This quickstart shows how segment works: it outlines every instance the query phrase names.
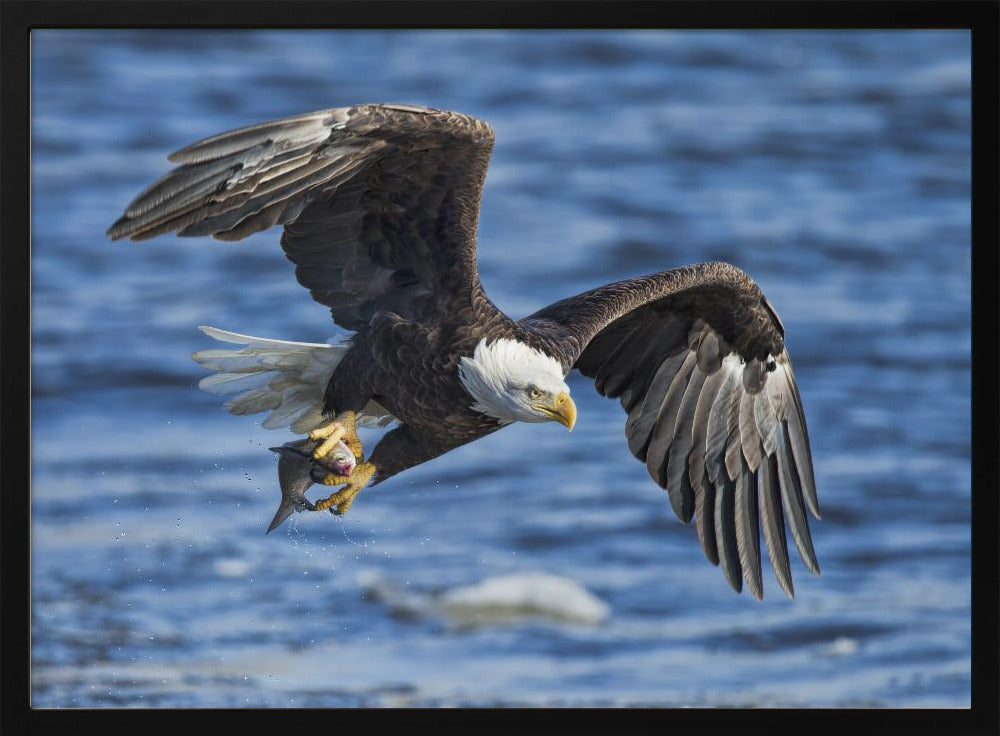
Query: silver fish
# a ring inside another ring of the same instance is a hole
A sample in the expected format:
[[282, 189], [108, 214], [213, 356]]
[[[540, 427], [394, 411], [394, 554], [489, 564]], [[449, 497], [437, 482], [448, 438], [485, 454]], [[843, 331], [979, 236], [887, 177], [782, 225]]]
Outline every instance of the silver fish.
[[340, 442], [324, 457], [322, 462], [315, 460], [311, 454], [319, 442], [305, 439], [285, 443], [279, 447], [268, 448], [279, 455], [278, 466], [278, 478], [282, 496], [281, 501], [266, 533], [269, 533], [282, 524], [294, 511], [315, 510], [314, 506], [305, 496], [306, 491], [314, 482], [319, 482], [330, 472], [345, 476], [350, 476], [356, 464], [356, 458], [346, 444]]

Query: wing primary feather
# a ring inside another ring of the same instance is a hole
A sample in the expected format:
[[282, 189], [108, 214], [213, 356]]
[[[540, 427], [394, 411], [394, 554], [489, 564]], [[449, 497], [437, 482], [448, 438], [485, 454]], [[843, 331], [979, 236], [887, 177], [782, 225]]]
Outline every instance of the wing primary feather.
[[245, 220], [258, 214], [266, 207], [288, 202], [318, 184], [333, 187], [340, 181], [352, 175], [365, 163], [359, 159], [319, 159], [310, 162], [269, 182], [267, 186], [253, 192], [251, 196], [239, 195], [234, 200], [222, 199], [218, 204], [204, 212], [205, 218], [178, 231], [179, 236], [197, 236], [220, 233], [235, 228]]
[[145, 239], [160, 232], [164, 225], [168, 225], [197, 209], [203, 200], [223, 188], [231, 175], [231, 170], [225, 170], [198, 182], [183, 190], [173, 193], [170, 197], [151, 205], [134, 218], [124, 214], [108, 231], [107, 235], [113, 239], [129, 236], [135, 239]]
[[696, 362], [677, 411], [673, 439], [666, 455], [667, 487], [672, 506], [679, 519], [685, 523], [689, 522], [694, 512], [694, 491], [689, 478], [688, 457], [692, 450], [693, 442], [693, 426], [694, 414], [702, 388], [707, 377], [697, 366]]
[[701, 390], [695, 410], [692, 425], [692, 449], [688, 459], [689, 479], [697, 494], [699, 484], [706, 475], [707, 469], [706, 459], [708, 440], [708, 426], [712, 408], [714, 408], [727, 375], [724, 370], [717, 370], [706, 378]]
[[232, 130], [200, 140], [170, 154], [168, 160], [183, 164], [192, 164], [228, 156], [261, 144], [270, 144], [279, 139], [284, 144], [301, 146], [318, 144], [329, 137], [331, 130], [347, 120], [348, 108], [339, 108], [313, 112]]
[[790, 467], [790, 450], [782, 424], [778, 436], [778, 450], [775, 455], [779, 474], [783, 507], [788, 520], [793, 539], [801, 557], [807, 568], [816, 575], [820, 574], [818, 563], [813, 546], [801, 490], [797, 474]]
[[758, 504], [755, 476], [744, 463], [736, 482], [735, 493], [735, 513], [737, 546], [742, 569], [748, 588], [757, 600], [763, 600], [763, 592], [760, 547]]
[[701, 547], [706, 558], [712, 565], [718, 565], [720, 561], [716, 536], [715, 515], [715, 486], [703, 478], [696, 487], [695, 494], [695, 525]]
[[187, 192], [200, 191], [200, 185], [207, 181], [226, 180], [241, 168], [237, 162], [227, 161], [211, 161], [174, 170], [163, 176], [136, 196], [125, 209], [124, 217], [132, 220], [148, 213], [155, 208]]
[[662, 362], [653, 379], [640, 406], [635, 411], [635, 421], [630, 417], [625, 429], [629, 448], [633, 455], [641, 461], [646, 461], [647, 449], [661, 404], [678, 370], [689, 353], [685, 350], [669, 356]]
[[724, 362], [720, 372], [726, 373], [715, 400], [710, 409], [706, 431], [706, 471], [711, 482], [717, 484], [719, 475], [726, 472], [731, 419], [734, 408], [738, 411], [739, 404], [738, 375], [731, 365]]
[[646, 455], [647, 468], [651, 476], [661, 487], [666, 488], [666, 466], [669, 448], [672, 441], [676, 420], [677, 411], [696, 363], [696, 354], [688, 350], [684, 361], [671, 382], [657, 414]]
[[[688, 457], [689, 480], [695, 495], [695, 507], [696, 527], [701, 545], [707, 559], [714, 564], [718, 564], [719, 558], [715, 534], [715, 487], [707, 474], [706, 458], [708, 422], [711, 410], [715, 406], [717, 397], [728, 375], [725, 370], [718, 370], [706, 378], [702, 388], [695, 411], [692, 429], [692, 449]], [[713, 460], [713, 465], [720, 465]]]
[[[200, 208], [198, 216], [182, 235], [203, 235], [228, 227], [203, 223], [203, 218], [211, 222], [223, 214], [235, 210], [243, 212], [242, 217], [266, 197], [265, 205], [282, 196], [273, 193], [289, 183], [301, 180], [309, 173], [330, 165], [327, 159], [314, 159], [312, 151], [298, 150], [276, 155], [261, 145], [228, 157], [180, 167], [169, 173], [136, 198], [109, 234], [114, 238], [126, 234], [115, 229], [121, 223], [130, 230], [145, 229], [161, 222], [171, 222], [172, 229], [181, 229], [181, 224], [173, 222], [193, 207]], [[364, 148], [343, 146], [344, 153], [353, 153]]]
[[787, 545], [781, 508], [781, 501], [775, 459], [772, 457], [763, 459], [759, 467], [757, 475], [761, 521], [766, 545], [774, 572], [780, 586], [790, 598], [794, 597], [794, 591], [789, 564]]
[[805, 417], [791, 364], [785, 352], [778, 357], [778, 363], [785, 370], [788, 389], [792, 397], [794, 410], [787, 413], [788, 433], [796, 468], [808, 507], [814, 518], [818, 520], [821, 518], [811, 457], [810, 447]]
[[723, 484], [716, 488], [715, 501], [715, 514], [716, 538], [719, 555], [720, 563], [727, 581], [736, 592], [741, 592], [743, 579], [738, 548], [737, 532], [735, 521], [735, 484], [729, 480], [724, 480]]

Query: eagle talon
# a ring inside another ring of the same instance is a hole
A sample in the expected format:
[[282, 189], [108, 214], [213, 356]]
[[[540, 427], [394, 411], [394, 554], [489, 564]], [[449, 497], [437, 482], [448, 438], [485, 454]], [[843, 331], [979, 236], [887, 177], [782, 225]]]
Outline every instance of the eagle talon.
[[324, 457], [342, 440], [360, 461], [362, 454], [362, 445], [356, 433], [355, 420], [355, 415], [353, 411], [345, 411], [338, 415], [333, 421], [326, 425], [312, 430], [309, 434], [309, 438], [314, 441], [323, 440], [313, 451], [313, 456], [316, 460], [320, 460]]
[[[332, 514], [336, 516], [341, 516], [345, 514], [352, 504], [355, 497], [360, 491], [362, 489], [358, 488], [353, 490], [352, 492], [329, 509]], [[342, 491], [334, 495], [338, 499], [345, 493], [343, 491], [351, 490], [349, 486]]]
[[347, 512], [356, 496], [368, 483], [375, 472], [375, 466], [368, 462], [363, 462], [356, 466], [349, 479], [331, 474], [323, 482], [331, 478], [341, 478], [336, 481], [331, 481], [330, 485], [344, 482], [348, 483], [342, 489], [315, 503], [315, 510], [320, 511], [329, 509], [334, 515], [340, 516]]
[[323, 485], [330, 486], [341, 485], [350, 481], [350, 477], [338, 475], [333, 473], [328, 473], [321, 481]]

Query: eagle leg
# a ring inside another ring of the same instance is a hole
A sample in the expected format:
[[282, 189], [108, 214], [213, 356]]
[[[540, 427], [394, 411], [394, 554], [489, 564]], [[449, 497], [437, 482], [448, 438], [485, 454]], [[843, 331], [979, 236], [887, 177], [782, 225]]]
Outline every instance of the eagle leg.
[[314, 506], [318, 512], [329, 508], [334, 515], [342, 515], [349, 509], [355, 497], [368, 483], [376, 471], [376, 467], [370, 462], [360, 462], [354, 469], [349, 479], [331, 473], [322, 480], [325, 485], [336, 485], [346, 481], [347, 485], [327, 498], [316, 502]]
[[310, 440], [324, 440], [313, 450], [313, 457], [318, 460], [322, 459], [342, 439], [359, 461], [363, 460], [363, 449], [361, 441], [357, 434], [355, 424], [355, 413], [351, 411], [345, 411], [340, 414], [331, 422], [310, 432], [309, 436]]

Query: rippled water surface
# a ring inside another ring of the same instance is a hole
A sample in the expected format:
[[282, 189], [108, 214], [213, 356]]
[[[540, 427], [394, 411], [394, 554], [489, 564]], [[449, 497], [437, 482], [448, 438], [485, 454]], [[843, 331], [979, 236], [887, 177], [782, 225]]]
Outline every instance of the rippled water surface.
[[[968, 706], [970, 702], [970, 40], [969, 32], [167, 32], [37, 31], [32, 34], [32, 704], [37, 707], [124, 706], [557, 705]], [[769, 576], [763, 603], [732, 592], [623, 442], [623, 412], [576, 375], [570, 380], [581, 418], [571, 436], [555, 424], [514, 426], [362, 493], [347, 516], [299, 515], [265, 538], [278, 496], [272, 446], [293, 436], [226, 413], [195, 385], [203, 373], [188, 355], [209, 345], [197, 324], [295, 340], [321, 341], [335, 332], [325, 310], [299, 288], [271, 230], [239, 243], [169, 237], [138, 244], [108, 242], [102, 233], [135, 194], [167, 169], [166, 154], [200, 137], [277, 116], [367, 101], [397, 101], [461, 110], [489, 120], [497, 137], [480, 219], [480, 270], [491, 298], [514, 317], [610, 280], [704, 260], [731, 260], [755, 277], [781, 314], [808, 418], [824, 520], [811, 525], [823, 575], [813, 578], [795, 558], [796, 598], [788, 601]]]

